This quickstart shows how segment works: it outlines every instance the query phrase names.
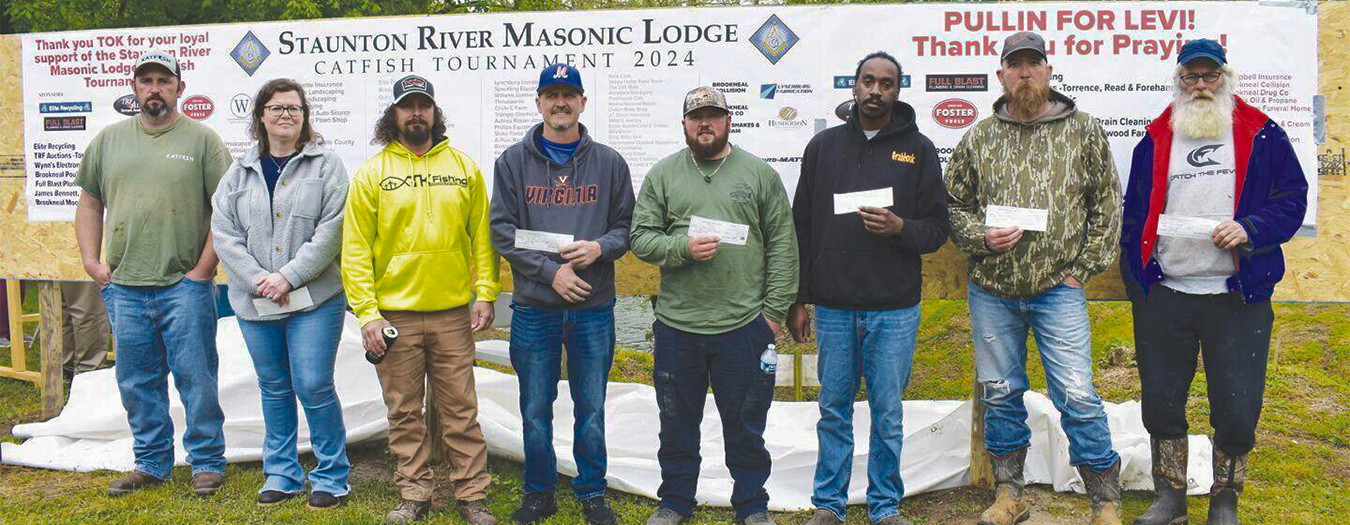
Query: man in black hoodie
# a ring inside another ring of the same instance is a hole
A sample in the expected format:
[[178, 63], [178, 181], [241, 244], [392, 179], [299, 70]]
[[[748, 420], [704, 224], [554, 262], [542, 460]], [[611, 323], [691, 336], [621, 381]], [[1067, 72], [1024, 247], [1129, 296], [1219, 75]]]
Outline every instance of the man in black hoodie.
[[820, 391], [819, 451], [812, 501], [817, 510], [808, 525], [843, 524], [853, 457], [852, 408], [862, 380], [866, 379], [871, 418], [867, 501], [870, 521], [879, 525], [908, 525], [897, 509], [905, 490], [898, 470], [902, 443], [902, 396], [910, 375], [920, 315], [921, 254], [935, 252], [946, 240], [948, 232], [946, 193], [934, 144], [916, 128], [914, 108], [898, 100], [901, 66], [886, 52], [874, 52], [860, 62], [856, 73], [853, 108], [847, 122], [815, 135], [806, 148], [793, 206], [801, 263], [799, 295], [788, 316], [788, 329], [799, 343], [811, 334], [811, 320], [805, 304], [816, 304]]
[[635, 200], [628, 165], [615, 150], [593, 141], [579, 120], [587, 102], [577, 68], [559, 63], [541, 71], [536, 103], [544, 122], [534, 126], [522, 141], [505, 150], [496, 162], [490, 218], [493, 246], [511, 265], [514, 287], [510, 341], [510, 358], [519, 380], [525, 461], [524, 498], [513, 519], [522, 525], [542, 522], [557, 511], [554, 495], [557, 479], [556, 459], [552, 441], [553, 404], [557, 397], [562, 346], [567, 347], [569, 383], [575, 414], [573, 450], [578, 473], [571, 484], [590, 525], [612, 525], [618, 518], [605, 501], [607, 456], [605, 447], [604, 400], [615, 347], [614, 307], [615, 301], [614, 262], [629, 250], [629, 229]]

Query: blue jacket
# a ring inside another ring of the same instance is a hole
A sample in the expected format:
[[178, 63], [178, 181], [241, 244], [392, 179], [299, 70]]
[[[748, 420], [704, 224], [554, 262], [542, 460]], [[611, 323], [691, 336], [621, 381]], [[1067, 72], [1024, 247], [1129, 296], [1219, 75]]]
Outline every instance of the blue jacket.
[[[1306, 210], [1308, 185], [1296, 155], [1285, 131], [1262, 112], [1236, 97], [1233, 124], [1238, 195], [1235, 203], [1234, 220], [1244, 227], [1250, 242], [1234, 250], [1235, 274], [1227, 280], [1228, 291], [1237, 293], [1248, 304], [1268, 301], [1285, 270], [1281, 244], [1291, 239], [1301, 226]], [[1165, 206], [1173, 134], [1170, 107], [1146, 127], [1147, 133], [1134, 150], [1129, 181], [1126, 188], [1121, 239], [1121, 273], [1131, 300], [1147, 296], [1150, 287], [1163, 279], [1162, 268], [1153, 256], [1157, 237], [1158, 219]]]

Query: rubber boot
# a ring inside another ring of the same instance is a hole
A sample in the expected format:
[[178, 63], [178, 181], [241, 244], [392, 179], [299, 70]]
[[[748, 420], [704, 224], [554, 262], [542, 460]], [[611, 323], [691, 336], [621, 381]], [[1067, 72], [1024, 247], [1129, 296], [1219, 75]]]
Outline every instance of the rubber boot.
[[1238, 497], [1242, 491], [1246, 468], [1246, 455], [1234, 456], [1228, 456], [1216, 448], [1213, 453], [1214, 475], [1214, 485], [1212, 486], [1207, 521], [1207, 525], [1239, 525], [1237, 510]]
[[1027, 450], [1021, 449], [998, 456], [990, 453], [995, 479], [995, 502], [983, 512], [978, 525], [1012, 525], [1027, 520], [1030, 516], [1030, 509], [1024, 494], [1024, 480], [1023, 471]]
[[1154, 484], [1155, 498], [1149, 509], [1134, 520], [1133, 525], [1186, 525], [1188, 521], [1186, 501], [1187, 477], [1188, 442], [1186, 437], [1170, 439], [1151, 438], [1152, 462], [1152, 476]]
[[1095, 472], [1088, 465], [1079, 466], [1077, 470], [1084, 483], [1086, 492], [1091, 502], [1092, 514], [1091, 525], [1122, 525], [1121, 516], [1121, 490], [1119, 479], [1120, 462], [1118, 459], [1111, 467], [1104, 472]]

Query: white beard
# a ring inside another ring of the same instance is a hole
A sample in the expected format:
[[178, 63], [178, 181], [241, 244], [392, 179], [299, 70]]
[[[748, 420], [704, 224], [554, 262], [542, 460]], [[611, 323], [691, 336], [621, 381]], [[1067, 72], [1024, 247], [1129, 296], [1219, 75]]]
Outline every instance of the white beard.
[[1173, 129], [1189, 139], [1214, 139], [1223, 137], [1232, 126], [1232, 114], [1235, 104], [1230, 87], [1225, 83], [1224, 87], [1212, 93], [1215, 99], [1197, 98], [1193, 95], [1178, 91], [1175, 97], [1171, 122]]

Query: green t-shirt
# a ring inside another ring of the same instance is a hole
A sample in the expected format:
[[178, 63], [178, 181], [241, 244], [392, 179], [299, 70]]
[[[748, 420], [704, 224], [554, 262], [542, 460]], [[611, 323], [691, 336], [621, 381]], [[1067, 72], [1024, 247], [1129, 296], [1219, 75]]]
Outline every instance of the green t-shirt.
[[210, 229], [211, 198], [232, 160], [225, 145], [216, 133], [202, 124], [181, 115], [177, 122], [167, 129], [151, 132], [142, 128], [137, 117], [106, 127], [88, 145], [76, 178], [77, 184], [86, 192], [102, 201], [106, 209], [104, 224], [106, 260], [112, 271], [112, 281], [120, 285], [139, 286], [165, 286], [177, 283], [199, 260]]
[[[744, 326], [762, 314], [776, 322], [782, 322], [797, 293], [799, 271], [797, 242], [788, 199], [780, 177], [768, 163], [735, 146], [723, 165], [718, 162], [696, 164], [687, 148], [665, 158], [651, 168], [642, 186], [633, 214], [631, 248], [637, 257], [661, 268], [660, 292], [655, 305], [656, 317], [666, 324], [682, 331], [703, 334], [720, 334]], [[703, 263], [693, 261], [687, 244], [690, 221], [693, 216], [749, 226], [745, 246], [722, 242], [712, 259]], [[712, 176], [706, 183], [703, 173]]]

